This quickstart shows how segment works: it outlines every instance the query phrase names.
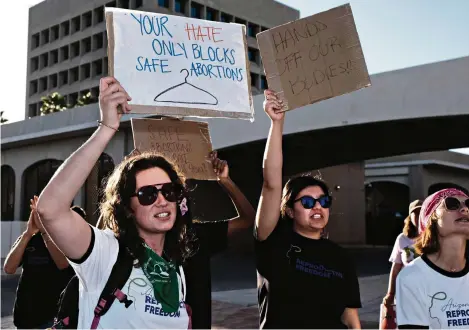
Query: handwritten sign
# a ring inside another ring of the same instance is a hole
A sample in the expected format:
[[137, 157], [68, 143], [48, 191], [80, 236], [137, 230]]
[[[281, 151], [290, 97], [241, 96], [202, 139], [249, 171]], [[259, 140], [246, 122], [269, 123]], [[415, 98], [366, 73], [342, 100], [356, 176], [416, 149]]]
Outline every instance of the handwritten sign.
[[257, 35], [257, 39], [268, 82], [269, 88], [279, 93], [279, 97], [284, 101], [284, 111], [290, 110], [360, 89], [371, 85], [350, 5], [346, 4], [342, 6], [265, 31]]
[[247, 57], [247, 48], [244, 25], [207, 21], [179, 16], [112, 8], [106, 8], [106, 19], [108, 38], [109, 73], [117, 78], [131, 96], [134, 113], [144, 113], [204, 117], [222, 117], [248, 119], [253, 119], [254, 115], [251, 91], [249, 61]]
[[216, 180], [216, 176], [209, 158], [209, 154], [212, 150], [212, 146], [208, 127], [208, 123], [189, 121], [184, 121], [169, 119], [138, 119], [132, 118], [131, 121], [135, 149], [140, 152], [149, 151], [153, 151], [161, 154], [166, 158], [174, 162], [187, 178], [203, 180]]

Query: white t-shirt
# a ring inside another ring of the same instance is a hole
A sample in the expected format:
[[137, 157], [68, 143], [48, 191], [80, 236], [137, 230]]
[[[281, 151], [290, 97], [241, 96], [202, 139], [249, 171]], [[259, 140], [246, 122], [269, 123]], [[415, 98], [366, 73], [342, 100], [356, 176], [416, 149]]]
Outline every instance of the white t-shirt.
[[414, 244], [414, 240], [409, 238], [402, 233], [396, 238], [396, 239], [389, 261], [393, 263], [403, 264], [405, 266], [415, 259], [416, 255], [417, 255], [415, 250], [413, 246]]
[[424, 256], [416, 259], [403, 269], [399, 274], [397, 278], [396, 302], [396, 309], [397, 323], [399, 326], [406, 325], [412, 325], [427, 326], [431, 329], [465, 328], [469, 328], [469, 262], [467, 262], [465, 269], [460, 272], [452, 273], [441, 269], [432, 263]]
[[[97, 328], [104, 329], [128, 329], [132, 328], [143, 329], [166, 329], [171, 328], [188, 329], [189, 319], [185, 305], [182, 284], [185, 288], [185, 280], [178, 275], [180, 298], [180, 306], [177, 312], [168, 314], [163, 312], [160, 303], [155, 299], [152, 286], [147, 279], [141, 268], [134, 267], [128, 280], [122, 290], [133, 303], [127, 308], [116, 299], [108, 311], [101, 319]], [[91, 253], [82, 264], [77, 264], [70, 261], [79, 279], [79, 312], [78, 329], [90, 329], [94, 316], [94, 311], [100, 295], [109, 277], [117, 258], [119, 247], [118, 242], [111, 230], [102, 231], [93, 227], [95, 235], [94, 245]], [[180, 268], [183, 278], [182, 268]]]

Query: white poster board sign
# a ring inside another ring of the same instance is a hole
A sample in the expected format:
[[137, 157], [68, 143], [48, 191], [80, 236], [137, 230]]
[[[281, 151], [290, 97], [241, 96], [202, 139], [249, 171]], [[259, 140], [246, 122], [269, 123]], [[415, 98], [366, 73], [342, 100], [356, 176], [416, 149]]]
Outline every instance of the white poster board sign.
[[134, 113], [144, 113], [204, 117], [219, 117], [253, 119], [254, 113], [250, 86], [250, 73], [244, 25], [208, 21], [178, 16], [114, 8], [106, 8], [106, 19], [108, 38], [109, 71], [122, 85], [132, 98], [131, 102]]

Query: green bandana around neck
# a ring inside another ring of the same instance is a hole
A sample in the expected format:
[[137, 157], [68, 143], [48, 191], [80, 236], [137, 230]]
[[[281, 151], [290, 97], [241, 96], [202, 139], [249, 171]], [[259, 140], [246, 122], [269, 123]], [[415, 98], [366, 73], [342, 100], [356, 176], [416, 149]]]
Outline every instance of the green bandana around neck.
[[179, 287], [176, 268], [175, 264], [167, 261], [156, 253], [146, 244], [144, 244], [145, 248], [145, 260], [142, 266], [142, 269], [145, 275], [153, 287], [155, 297], [162, 305], [163, 312], [170, 313], [178, 311], [179, 307]]

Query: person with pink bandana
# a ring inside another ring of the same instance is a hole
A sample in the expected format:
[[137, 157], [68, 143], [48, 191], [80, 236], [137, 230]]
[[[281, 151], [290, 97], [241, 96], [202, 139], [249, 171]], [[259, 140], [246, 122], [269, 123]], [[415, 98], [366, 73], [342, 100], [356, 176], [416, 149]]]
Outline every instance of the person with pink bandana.
[[455, 189], [443, 189], [426, 198], [422, 206], [419, 218], [419, 236], [415, 245], [417, 252], [422, 256], [417, 258], [402, 270], [397, 277], [396, 304], [397, 321], [399, 329], [420, 328], [432, 329], [451, 328], [469, 328], [469, 263], [465, 252], [469, 233], [469, 197], [462, 191]]

